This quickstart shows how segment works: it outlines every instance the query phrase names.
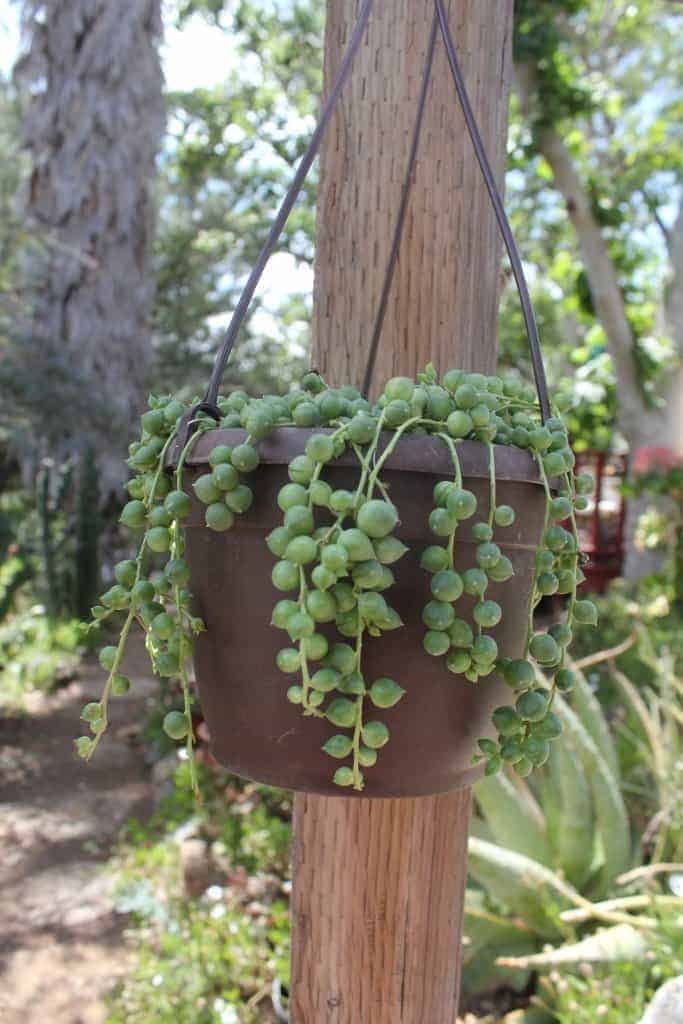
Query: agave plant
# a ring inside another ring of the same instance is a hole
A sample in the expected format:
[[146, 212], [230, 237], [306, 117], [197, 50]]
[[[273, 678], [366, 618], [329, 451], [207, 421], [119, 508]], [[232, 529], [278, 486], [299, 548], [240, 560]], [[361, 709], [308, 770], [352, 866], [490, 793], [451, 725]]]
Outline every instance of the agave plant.
[[615, 666], [616, 651], [601, 652], [572, 665], [576, 682], [571, 701], [560, 696], [555, 709], [565, 728], [543, 771], [528, 781], [504, 775], [483, 779], [475, 791], [478, 809], [470, 845], [470, 882], [466, 912], [465, 988], [471, 992], [500, 983], [522, 988], [527, 984], [531, 971], [644, 956], [659, 912], [683, 912], [683, 901], [667, 894], [638, 892], [639, 880], [658, 875], [659, 865], [642, 868], [643, 853], [623, 799], [617, 753], [612, 728], [582, 669], [606, 662], [634, 724], [621, 726], [638, 746], [660, 808], [652, 829], [652, 860], [675, 855], [679, 824], [676, 812], [678, 804], [671, 781], [681, 769], [681, 712], [676, 700], [683, 691], [668, 657], [655, 658], [647, 634], [635, 629], [632, 642], [639, 645], [639, 656], [652, 670], [653, 686], [641, 691]]

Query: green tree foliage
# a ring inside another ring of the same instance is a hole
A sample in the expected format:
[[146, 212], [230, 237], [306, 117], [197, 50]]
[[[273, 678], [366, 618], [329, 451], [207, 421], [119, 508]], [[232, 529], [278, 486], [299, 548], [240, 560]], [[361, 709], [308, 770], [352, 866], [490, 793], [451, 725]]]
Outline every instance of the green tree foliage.
[[[616, 3], [607, 12], [600, 0], [520, 0], [516, 5], [514, 52], [517, 67], [534, 69], [533, 110], [513, 104], [509, 206], [531, 273], [552, 380], [573, 390], [576, 402], [572, 425], [580, 447], [609, 447], [617, 419], [617, 380], [606, 326], [594, 304], [595, 285], [583, 262], [581, 248], [540, 143], [544, 129], [562, 132], [605, 242], [623, 301], [633, 362], [645, 410], [657, 406], [659, 385], [672, 365], [673, 347], [660, 317], [668, 266], [667, 233], [681, 171], [679, 71], [676, 60], [679, 20], [672, 5], [652, 0]], [[165, 165], [168, 213], [160, 240], [159, 350], [162, 362], [176, 377], [210, 356], [218, 334], [219, 315], [229, 309], [263, 238], [309, 131], [320, 84], [322, 5], [303, 0], [293, 4], [187, 0], [180, 8], [181, 20], [200, 15], [235, 33], [239, 70], [229, 73], [225, 86], [171, 97], [175, 140]], [[296, 295], [292, 304], [281, 296], [270, 317], [253, 314], [235, 365], [254, 387], [284, 379], [293, 348], [299, 356], [305, 344], [308, 296]], [[312, 179], [282, 244], [300, 265], [312, 261], [315, 185]], [[520, 312], [510, 286], [501, 314], [501, 360], [528, 372]]]
[[[671, 232], [681, 174], [680, 12], [661, 0], [622, 0], [606, 9], [601, 0], [517, 0], [514, 48], [517, 69], [533, 70], [532, 104], [513, 102], [507, 201], [531, 276], [552, 383], [572, 390], [576, 404], [570, 423], [579, 447], [609, 447], [626, 392], [618, 385], [610, 333], [595, 303], [595, 284], [542, 144], [544, 130], [561, 134], [614, 269], [628, 333], [626, 364], [637, 383], [636, 420], [644, 423], [657, 408], [676, 353], [662, 312], [667, 291], [676, 286], [669, 276]], [[167, 95], [168, 133], [160, 165], [159, 188], [160, 221], [156, 247], [155, 385], [201, 390], [223, 329], [311, 131], [321, 85], [321, 46], [324, 5], [307, 0], [182, 0], [177, 7], [180, 27], [192, 18], [204, 18], [225, 31], [226, 75], [224, 84]], [[305, 363], [310, 315], [310, 274], [315, 236], [315, 175], [289, 223], [266, 288], [260, 293], [228, 371], [228, 381], [266, 392], [285, 387]], [[0, 157], [0, 193], [5, 223], [0, 254], [0, 279], [11, 300], [7, 275], [17, 269], [10, 249], [22, 226], [6, 205], [17, 188], [17, 130], [11, 98], [5, 85], [0, 100], [0, 130], [7, 142]], [[505, 294], [501, 319], [501, 360], [527, 374], [528, 362], [520, 312], [511, 284]], [[56, 357], [51, 364], [51, 379], [68, 378]], [[71, 397], [76, 404], [81, 390], [74, 386]], [[59, 429], [59, 416], [46, 418]]]
[[[517, 87], [524, 115], [515, 119], [512, 134], [512, 204], [518, 231], [543, 284], [537, 286], [554, 297], [555, 314], [548, 333], [554, 344], [559, 317], [565, 375], [573, 373], [578, 404], [573, 426], [580, 440], [592, 447], [607, 448], [617, 421], [631, 443], [639, 443], [645, 426], [662, 436], [655, 415], [677, 354], [662, 314], [668, 280], [670, 236], [683, 168], [681, 138], [680, 18], [673, 5], [650, 0], [606, 6], [594, 0], [562, 0], [541, 5], [525, 0], [516, 5], [515, 51]], [[586, 259], [587, 247], [596, 242], [606, 250], [603, 268]], [[612, 308], [605, 313], [604, 293], [612, 291]], [[654, 425], [649, 428], [648, 413], [654, 413]]]
[[[169, 95], [169, 136], [162, 168], [162, 217], [157, 247], [158, 291], [156, 315], [158, 367], [171, 386], [188, 381], [195, 387], [202, 387], [227, 313], [232, 309], [248, 271], [253, 264], [312, 129], [321, 83], [322, 8], [302, 0], [293, 4], [259, 3], [243, 0], [233, 4], [188, 2], [181, 5], [181, 25], [189, 16], [201, 14], [226, 28], [226, 82], [215, 89], [199, 89]], [[302, 269], [312, 265], [315, 228], [315, 182], [312, 178], [291, 217], [279, 250], [292, 258], [276, 257], [278, 288], [255, 304], [229, 375], [255, 390], [279, 389], [300, 372], [305, 355], [310, 311], [308, 278], [304, 290], [297, 286]]]
[[515, 5], [514, 46], [513, 55], [516, 63], [532, 61], [537, 69], [539, 91], [544, 98], [537, 118], [543, 123], [549, 124], [562, 117], [574, 117], [588, 113], [594, 107], [590, 91], [581, 80], [580, 69], [576, 57], [566, 45], [566, 27], [568, 19], [575, 15], [585, 15], [590, 9], [592, 0], [550, 0], [541, 4], [533, 0], [517, 0]]

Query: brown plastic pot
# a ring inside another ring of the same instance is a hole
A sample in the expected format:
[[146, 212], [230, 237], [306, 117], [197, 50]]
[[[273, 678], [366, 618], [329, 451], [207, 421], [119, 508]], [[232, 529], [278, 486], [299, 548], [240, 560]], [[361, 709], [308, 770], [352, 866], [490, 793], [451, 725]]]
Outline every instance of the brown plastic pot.
[[[270, 625], [272, 608], [283, 596], [270, 583], [274, 560], [265, 543], [266, 535], [282, 521], [276, 498], [280, 487], [288, 481], [287, 464], [302, 451], [312, 430], [281, 428], [259, 446], [261, 464], [250, 480], [256, 498], [251, 509], [228, 533], [214, 533], [203, 526], [203, 508], [196, 500], [187, 528], [187, 555], [191, 568], [191, 585], [197, 608], [208, 629], [198, 638], [195, 665], [202, 706], [215, 758], [233, 772], [262, 783], [319, 794], [354, 797], [353, 791], [339, 789], [331, 782], [336, 763], [320, 749], [336, 729], [323, 720], [305, 717], [285, 699], [293, 678], [283, 676], [274, 663], [279, 648], [290, 645], [286, 634]], [[454, 476], [449, 453], [438, 439], [427, 436], [402, 440], [381, 473], [402, 518], [397, 534], [410, 550], [395, 567], [396, 584], [386, 595], [406, 623], [404, 628], [364, 642], [364, 667], [369, 681], [386, 675], [398, 681], [408, 693], [396, 708], [371, 714], [386, 722], [392, 736], [374, 768], [366, 770], [366, 797], [407, 797], [441, 793], [470, 785], [482, 772], [473, 762], [477, 739], [491, 734], [491, 711], [511, 694], [502, 681], [493, 675], [474, 685], [448, 672], [444, 659], [429, 657], [423, 650], [422, 606], [430, 599], [429, 577], [419, 566], [421, 551], [435, 540], [427, 525], [436, 481]], [[515, 576], [505, 584], [492, 585], [487, 593], [503, 606], [503, 621], [492, 633], [503, 656], [516, 657], [523, 655], [535, 551], [543, 530], [544, 496], [533, 458], [518, 448], [496, 446], [498, 504], [507, 503], [518, 511], [515, 526], [497, 531], [496, 541], [514, 564]], [[479, 442], [463, 442], [458, 447], [467, 486], [478, 496], [481, 519], [489, 508], [488, 449]], [[236, 445], [246, 438], [241, 430], [210, 431], [198, 441], [188, 462], [186, 486], [205, 470], [210, 450], [218, 444]], [[353, 455], [345, 455], [325, 470], [325, 478], [333, 488], [355, 488], [359, 466]], [[458, 532], [456, 567], [462, 570], [475, 565], [475, 546], [467, 522]], [[461, 601], [464, 617], [469, 618], [472, 604]]]

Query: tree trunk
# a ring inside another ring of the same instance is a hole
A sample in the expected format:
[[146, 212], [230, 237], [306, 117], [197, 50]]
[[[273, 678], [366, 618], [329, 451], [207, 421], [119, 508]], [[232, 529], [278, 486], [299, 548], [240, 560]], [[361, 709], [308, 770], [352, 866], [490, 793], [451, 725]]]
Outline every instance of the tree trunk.
[[[297, 797], [295, 803], [292, 999], [292, 1024], [454, 1024], [457, 1006], [470, 791], [435, 798], [379, 801]], [[322, 155], [315, 293], [313, 362], [332, 384], [361, 381], [389, 249], [410, 142], [433, 9], [432, 0], [397, 0], [377, 5], [370, 29]], [[413, 374], [430, 359], [442, 370], [452, 365], [490, 373], [495, 367], [501, 248], [493, 215], [464, 126], [443, 49], [440, 45], [404, 241], [376, 369], [375, 386], [393, 374]], [[511, 56], [512, 0], [452, 0], [451, 19], [473, 103], [501, 188], [503, 184]], [[328, 88], [358, 7], [355, 0], [329, 0], [325, 66]]]
[[[585, 188], [570, 152], [564, 141], [554, 127], [544, 125], [537, 130], [538, 149], [553, 171], [553, 183], [562, 196], [575, 231], [584, 264], [597, 317], [602, 325], [619, 384], [619, 425], [625, 437], [631, 438], [643, 418], [644, 405], [633, 354], [634, 340], [628, 320], [617, 274], [600, 227], [593, 214], [589, 194]], [[526, 64], [515, 67], [515, 84], [524, 114], [533, 116], [536, 90], [534, 70]]]
[[[631, 442], [634, 451], [644, 446], [651, 446], [661, 449], [669, 449], [674, 458], [683, 459], [683, 369], [679, 366], [673, 370], [663, 394], [661, 408], [644, 412], [641, 422]], [[631, 500], [628, 507], [625, 530], [627, 547], [624, 574], [628, 579], [636, 579], [661, 571], [672, 554], [667, 546], [644, 552], [634, 545], [634, 538], [640, 517], [653, 506], [672, 523], [679, 521], [680, 511], [674, 498], [664, 495], [644, 494]], [[662, 313], [662, 329], [669, 332], [679, 355], [679, 359], [683, 360], [683, 206], [682, 202], [674, 226], [668, 238], [668, 245], [671, 264], [671, 277], [666, 287]], [[680, 553], [680, 526], [679, 522], [677, 544]]]
[[[676, 220], [668, 239], [671, 265], [671, 278], [666, 288], [663, 315], [665, 327], [670, 333], [680, 360], [683, 361], [683, 202], [681, 202]], [[665, 436], [671, 439], [671, 445], [678, 456], [683, 459], [683, 369], [679, 366], [672, 375], [665, 399], [666, 432]]]
[[[679, 452], [683, 443], [681, 415], [680, 374], [675, 372], [671, 384], [666, 388], [661, 409], [646, 406], [634, 356], [635, 341], [628, 321], [626, 308], [617, 273], [600, 226], [593, 214], [590, 197], [568, 148], [557, 130], [551, 126], [541, 126], [537, 133], [538, 149], [553, 171], [553, 183], [562, 196], [575, 231], [596, 313], [605, 333], [607, 348], [614, 364], [618, 391], [618, 425], [633, 455], [644, 446], [670, 447]], [[661, 552], [640, 552], [634, 544], [634, 537], [639, 518], [653, 501], [648, 496], [630, 501], [625, 532], [626, 556], [623, 573], [627, 578], [637, 579], [659, 570], [663, 560]], [[680, 217], [672, 239], [671, 252], [673, 273], [665, 313], [669, 328], [674, 334], [679, 352], [683, 357], [683, 335], [681, 325], [681, 311], [683, 288], [683, 225]], [[524, 115], [533, 117], [536, 100], [535, 71], [530, 65], [516, 65], [515, 83]]]
[[24, 25], [30, 48], [17, 66], [16, 77], [27, 93], [23, 140], [33, 164], [25, 196], [26, 215], [40, 244], [30, 263], [29, 316], [23, 332], [41, 356], [34, 368], [37, 390], [44, 384], [54, 403], [40, 428], [51, 447], [68, 447], [78, 435], [92, 433], [107, 474], [106, 486], [120, 483], [122, 451], [141, 404], [150, 349], [150, 313], [153, 290], [152, 263], [154, 163], [163, 126], [162, 74], [157, 49], [161, 31], [160, 0], [25, 0]]

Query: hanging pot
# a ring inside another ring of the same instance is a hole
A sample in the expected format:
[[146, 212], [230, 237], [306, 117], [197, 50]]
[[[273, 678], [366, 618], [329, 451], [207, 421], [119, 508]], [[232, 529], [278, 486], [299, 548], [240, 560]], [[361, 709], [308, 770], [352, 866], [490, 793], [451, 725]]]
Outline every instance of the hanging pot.
[[[293, 457], [303, 453], [310, 430], [281, 427], [259, 446], [260, 466], [253, 476], [254, 505], [227, 534], [205, 529], [202, 508], [196, 501], [186, 532], [192, 591], [207, 630], [197, 638], [195, 664], [202, 705], [216, 759], [235, 773], [266, 783], [297, 790], [353, 798], [361, 794], [333, 785], [330, 759], [321, 749], [334, 730], [325, 720], [306, 716], [285, 697], [291, 681], [281, 673], [274, 662], [284, 635], [269, 624], [273, 607], [281, 596], [271, 584], [272, 557], [265, 542], [268, 534], [281, 523], [276, 494], [288, 480], [287, 466]], [[366, 773], [365, 797], [406, 797], [439, 793], [470, 785], [483, 771], [473, 763], [478, 739], [490, 733], [491, 712], [510, 695], [504, 683], [492, 675], [475, 685], [449, 672], [442, 659], [430, 658], [423, 650], [422, 609], [430, 597], [428, 574], [419, 567], [420, 553], [434, 541], [427, 525], [436, 481], [454, 478], [450, 454], [438, 438], [424, 436], [402, 439], [383, 467], [383, 478], [402, 519], [396, 534], [410, 550], [400, 562], [390, 601], [406, 625], [400, 630], [364, 641], [363, 668], [368, 681], [385, 676], [396, 679], [408, 693], [394, 709], [376, 715], [390, 728], [391, 739], [375, 766]], [[518, 511], [516, 523], [498, 543], [515, 568], [513, 579], [486, 592], [503, 607], [502, 623], [492, 632], [502, 657], [520, 658], [525, 646], [535, 558], [544, 525], [545, 497], [533, 458], [520, 448], [496, 447], [497, 499]], [[439, 28], [465, 119], [507, 249], [520, 296], [543, 421], [551, 415], [536, 324], [520, 258], [473, 115], [451, 37], [443, 0], [437, 0], [413, 139], [387, 272], [372, 335], [363, 391], [369, 389], [404, 226]], [[218, 394], [222, 376], [260, 280], [316, 156], [367, 26], [373, 0], [363, 0], [359, 19], [309, 145], [237, 305], [216, 360], [206, 396], [187, 416], [176, 451], [182, 450], [194, 417], [201, 411], [219, 421]], [[475, 493], [481, 513], [489, 509], [489, 453], [484, 443], [465, 442], [458, 446], [465, 486]], [[201, 436], [186, 463], [187, 485], [206, 470], [211, 449], [218, 444], [235, 445], [246, 439], [243, 431], [217, 430]], [[334, 489], [354, 490], [359, 466], [354, 456], [343, 456], [326, 467], [325, 478]], [[463, 570], [474, 564], [474, 541], [466, 523], [458, 531], [455, 568]], [[472, 611], [472, 603], [462, 602], [464, 616]]]
[[[211, 751], [219, 762], [239, 775], [284, 788], [340, 796], [340, 789], [333, 784], [330, 758], [320, 749], [336, 730], [325, 720], [303, 717], [300, 709], [288, 703], [285, 693], [291, 682], [275, 665], [276, 654], [284, 644], [282, 632], [269, 624], [274, 604], [283, 596], [270, 583], [274, 560], [264, 540], [281, 521], [276, 494], [288, 480], [287, 464], [303, 451], [311, 430], [282, 427], [260, 446], [261, 465], [252, 477], [255, 500], [250, 512], [228, 533], [214, 533], [203, 526], [204, 507], [196, 500], [185, 534], [196, 610], [207, 626], [196, 642], [195, 667], [204, 716], [211, 736]], [[368, 681], [388, 675], [408, 692], [396, 708], [373, 715], [386, 723], [392, 735], [376, 766], [366, 773], [365, 797], [404, 797], [440, 793], [471, 784], [481, 771], [472, 764], [478, 738], [491, 734], [491, 712], [507, 699], [508, 687], [493, 675], [474, 685], [448, 671], [442, 658], [430, 658], [423, 650], [422, 607], [430, 599], [429, 578], [419, 563], [422, 551], [434, 541], [427, 525], [436, 481], [453, 478], [450, 455], [439, 440], [429, 436], [400, 441], [381, 474], [402, 517], [397, 535], [409, 549], [397, 568], [395, 583], [388, 595], [406, 626], [379, 639], [365, 639], [364, 668]], [[513, 562], [515, 577], [506, 583], [491, 586], [489, 593], [503, 608], [502, 622], [491, 632], [503, 656], [515, 658], [523, 654], [534, 569], [534, 555], [543, 529], [544, 495], [533, 458], [519, 449], [497, 446], [496, 455], [498, 500], [517, 509], [516, 525], [506, 530], [500, 548]], [[489, 507], [488, 449], [478, 442], [465, 442], [458, 446], [466, 485], [477, 497], [483, 515]], [[200, 439], [187, 463], [187, 484], [206, 470], [210, 450], [218, 444], [237, 445], [245, 439], [243, 431], [212, 431]], [[326, 479], [333, 488], [353, 489], [357, 483], [358, 460], [347, 454], [326, 469]], [[473, 565], [475, 544], [465, 522], [457, 533], [456, 570]], [[462, 601], [464, 618], [471, 618], [472, 602]]]

